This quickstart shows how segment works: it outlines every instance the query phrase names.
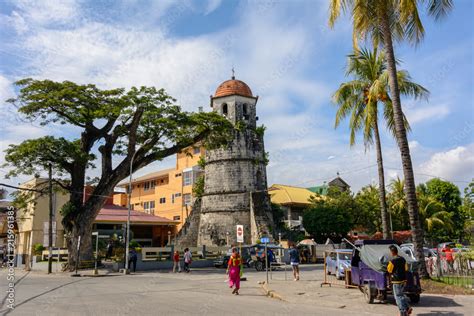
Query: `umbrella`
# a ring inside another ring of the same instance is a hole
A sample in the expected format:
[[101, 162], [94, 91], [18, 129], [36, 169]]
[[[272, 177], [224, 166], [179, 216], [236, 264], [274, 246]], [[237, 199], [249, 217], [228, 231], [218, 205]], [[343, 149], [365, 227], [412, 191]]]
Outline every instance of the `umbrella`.
[[305, 239], [301, 241], [298, 243], [298, 247], [300, 245], [304, 245], [311, 246], [316, 245], [316, 242], [314, 240], [310, 239]]

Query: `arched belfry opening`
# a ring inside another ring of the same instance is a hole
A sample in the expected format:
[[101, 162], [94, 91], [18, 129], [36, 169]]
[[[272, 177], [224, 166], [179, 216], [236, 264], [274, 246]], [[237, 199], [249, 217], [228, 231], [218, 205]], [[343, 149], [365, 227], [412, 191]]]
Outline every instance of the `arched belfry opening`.
[[225, 102], [222, 106], [222, 114], [225, 116], [229, 115], [228, 114], [228, 106]]

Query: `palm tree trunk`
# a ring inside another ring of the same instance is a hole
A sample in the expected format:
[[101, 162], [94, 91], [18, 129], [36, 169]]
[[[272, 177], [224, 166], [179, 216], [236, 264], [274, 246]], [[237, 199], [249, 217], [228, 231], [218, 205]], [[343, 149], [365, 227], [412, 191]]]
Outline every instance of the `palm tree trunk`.
[[416, 190], [413, 170], [410, 153], [403, 116], [400, 99], [400, 93], [398, 85], [396, 65], [393, 46], [388, 14], [386, 10], [384, 10], [380, 20], [383, 36], [384, 45], [387, 61], [387, 68], [389, 76], [389, 85], [391, 93], [393, 108], [396, 136], [398, 145], [400, 150], [405, 182], [405, 190], [407, 202], [409, 218], [415, 251], [415, 255], [420, 264], [420, 272], [422, 277], [429, 278], [425, 263], [423, 251], [423, 230], [420, 222], [418, 206], [416, 196]]
[[386, 198], [385, 181], [384, 176], [383, 159], [379, 132], [377, 119], [375, 119], [374, 124], [374, 130], [375, 142], [377, 158], [378, 171], [379, 181], [379, 196], [381, 211], [382, 226], [383, 236], [384, 239], [389, 239], [390, 232], [388, 220], [388, 216]]

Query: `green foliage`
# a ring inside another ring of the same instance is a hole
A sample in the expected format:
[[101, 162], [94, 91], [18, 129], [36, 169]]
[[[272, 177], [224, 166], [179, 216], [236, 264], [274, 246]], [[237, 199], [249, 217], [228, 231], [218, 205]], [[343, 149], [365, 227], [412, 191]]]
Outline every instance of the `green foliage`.
[[38, 243], [33, 246], [34, 254], [37, 255], [41, 255], [43, 250], [45, 250], [45, 247], [40, 243]]
[[141, 245], [135, 240], [131, 240], [129, 244], [129, 247], [132, 248], [141, 248]]
[[198, 161], [197, 163], [202, 170], [204, 170], [206, 164], [206, 160], [205, 160], [204, 156], [201, 156]]
[[285, 225], [284, 221], [286, 218], [286, 214], [282, 207], [280, 205], [273, 203], [271, 203], [271, 207], [273, 216], [273, 220], [277, 231], [281, 231], [285, 229], [286, 225]]
[[317, 200], [313, 198], [311, 207], [303, 213], [303, 225], [306, 231], [313, 236], [316, 241], [321, 243], [326, 241], [327, 238], [331, 238], [334, 242], [340, 242], [342, 238], [347, 236], [347, 233], [353, 228], [353, 222], [352, 215], [354, 212], [356, 205], [350, 193], [342, 192], [336, 189], [327, 194], [332, 195], [331, 198]]
[[248, 126], [247, 125], [244, 121], [240, 120], [236, 122], [235, 127], [236, 130], [242, 132], [240, 131], [246, 130], [244, 129]]
[[198, 177], [195, 182], [192, 189], [193, 195], [196, 197], [202, 197], [202, 196], [204, 193], [205, 179], [204, 175], [202, 175]]
[[355, 196], [355, 201], [357, 206], [353, 214], [354, 222], [354, 226], [364, 227], [367, 233], [372, 234], [376, 232], [381, 231], [381, 214], [379, 197], [379, 193], [377, 188], [372, 185], [363, 187]]
[[261, 126], [257, 126], [255, 130], [256, 134], [260, 137], [258, 138], [262, 138], [264, 137], [265, 129], [266, 131], [266, 126], [262, 124]]

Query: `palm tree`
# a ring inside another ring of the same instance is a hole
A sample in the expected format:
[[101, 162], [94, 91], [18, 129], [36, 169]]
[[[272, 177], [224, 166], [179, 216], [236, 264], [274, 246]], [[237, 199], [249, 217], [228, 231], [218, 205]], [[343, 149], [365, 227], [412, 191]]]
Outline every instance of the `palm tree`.
[[358, 38], [370, 38], [376, 47], [382, 42], [386, 55], [390, 90], [392, 94], [394, 121], [397, 143], [399, 147], [402, 161], [410, 222], [415, 250], [415, 255], [421, 264], [420, 269], [423, 277], [429, 277], [424, 261], [423, 248], [423, 231], [420, 222], [413, 169], [400, 100], [400, 89], [397, 76], [396, 62], [393, 45], [393, 40], [398, 41], [406, 40], [415, 44], [419, 43], [424, 37], [424, 30], [418, 10], [420, 3], [427, 5], [427, 12], [437, 20], [444, 16], [449, 12], [453, 5], [451, 0], [339, 0], [332, 0], [330, 6], [330, 16], [329, 23], [332, 27], [342, 11], [350, 11], [353, 23], [353, 42], [356, 47]]
[[[388, 128], [395, 136], [393, 108], [391, 97], [388, 86], [388, 76], [384, 53], [378, 53], [375, 47], [372, 52], [364, 49], [356, 52], [349, 56], [346, 75], [352, 75], [354, 80], [341, 84], [339, 88], [333, 95], [333, 102], [339, 106], [336, 115], [335, 128], [339, 125], [342, 120], [350, 115], [350, 145], [355, 145], [355, 135], [359, 130], [363, 130], [364, 143], [367, 148], [375, 143], [377, 158], [379, 181], [379, 196], [381, 211], [383, 237], [388, 240], [390, 233], [388, 225], [388, 218], [383, 161], [378, 120], [379, 104], [383, 104], [383, 114]], [[428, 91], [421, 86], [411, 81], [409, 74], [405, 71], [398, 71], [398, 79], [402, 94], [416, 98], [428, 97]], [[405, 117], [405, 128], [409, 130], [409, 124]]]
[[445, 210], [444, 205], [433, 197], [428, 195], [422, 194], [418, 194], [418, 198], [420, 210], [420, 217], [424, 226], [424, 230], [429, 233], [431, 233], [435, 227], [441, 227], [448, 231], [452, 231], [453, 227], [453, 222], [451, 218], [451, 214]]
[[390, 188], [389, 198], [390, 204], [391, 214], [395, 215], [395, 219], [399, 225], [402, 230], [406, 224], [407, 203], [404, 188], [405, 184], [404, 180], [397, 177], [396, 179], [392, 179], [389, 186]]

